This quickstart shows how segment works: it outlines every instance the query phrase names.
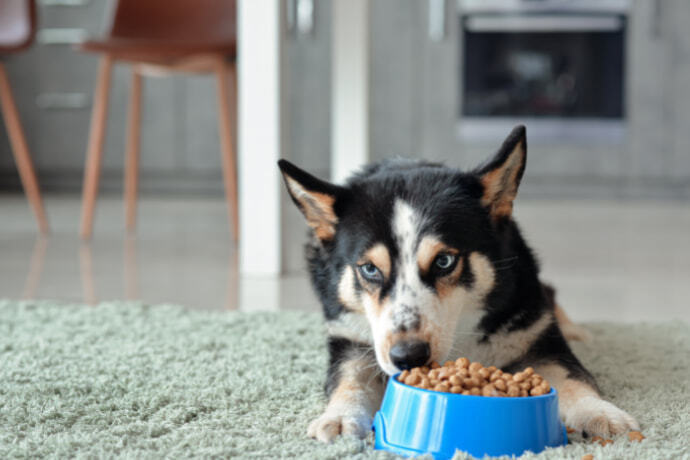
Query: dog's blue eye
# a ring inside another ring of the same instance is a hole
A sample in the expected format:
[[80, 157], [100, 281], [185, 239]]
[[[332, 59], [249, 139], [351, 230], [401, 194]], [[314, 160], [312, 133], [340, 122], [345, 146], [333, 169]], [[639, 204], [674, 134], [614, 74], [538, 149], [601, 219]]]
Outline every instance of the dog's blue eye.
[[450, 268], [454, 265], [456, 258], [454, 255], [448, 254], [441, 254], [436, 257], [434, 261], [434, 266], [438, 269], [442, 271], [446, 270]]
[[359, 267], [360, 272], [363, 276], [366, 279], [373, 282], [378, 282], [382, 280], [382, 275], [379, 269], [374, 265], [370, 263], [367, 263], [360, 266]]

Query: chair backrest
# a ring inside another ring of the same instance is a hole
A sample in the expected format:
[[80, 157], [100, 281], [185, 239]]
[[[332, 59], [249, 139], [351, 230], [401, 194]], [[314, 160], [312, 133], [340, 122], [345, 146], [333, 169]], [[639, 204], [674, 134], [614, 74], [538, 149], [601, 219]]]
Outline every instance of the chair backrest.
[[235, 29], [236, 11], [234, 0], [118, 0], [111, 27], [110, 36], [115, 37], [167, 40], [173, 42], [226, 41], [235, 39], [236, 35]]
[[17, 52], [31, 45], [35, 35], [36, 29], [36, 6], [34, 0], [0, 0], [0, 53]]

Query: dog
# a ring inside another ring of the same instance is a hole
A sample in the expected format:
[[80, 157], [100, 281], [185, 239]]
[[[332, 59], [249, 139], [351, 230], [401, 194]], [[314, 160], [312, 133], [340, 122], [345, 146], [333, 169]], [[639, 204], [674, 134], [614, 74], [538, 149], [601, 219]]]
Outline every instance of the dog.
[[341, 186], [317, 178], [285, 160], [278, 161], [290, 197], [305, 217], [311, 233], [305, 251], [313, 287], [322, 304], [328, 333], [327, 345], [330, 356], [325, 388], [328, 399], [326, 410], [308, 426], [307, 435], [328, 443], [341, 434], [364, 438], [371, 430], [373, 415], [380, 405], [388, 378], [405, 369], [464, 357], [514, 373], [530, 365], [559, 392], [559, 413], [566, 425], [587, 435], [605, 437], [639, 429], [636, 419], [603, 398], [594, 379], [570, 350], [564, 333], [573, 338], [585, 338], [587, 333], [571, 322], [556, 303], [554, 290], [540, 281], [538, 263], [512, 216], [513, 205], [526, 165], [527, 144], [525, 126], [516, 126], [490, 161], [467, 173], [434, 163], [405, 160], [389, 160], [366, 167]]

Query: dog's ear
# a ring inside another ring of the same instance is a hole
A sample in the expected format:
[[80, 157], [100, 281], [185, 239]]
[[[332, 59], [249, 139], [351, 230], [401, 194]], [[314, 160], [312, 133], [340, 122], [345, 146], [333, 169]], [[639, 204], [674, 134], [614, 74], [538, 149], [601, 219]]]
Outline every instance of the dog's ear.
[[525, 168], [527, 151], [526, 138], [526, 128], [521, 125], [514, 128], [493, 158], [485, 165], [481, 167], [476, 171], [483, 186], [482, 205], [488, 208], [490, 214], [494, 220], [511, 216], [513, 204]]
[[329, 241], [333, 239], [338, 221], [335, 209], [336, 201], [346, 193], [344, 188], [319, 179], [304, 171], [286, 160], [279, 160], [278, 165], [282, 173], [288, 191], [293, 201], [304, 215], [308, 224], [313, 230], [315, 235], [322, 241]]

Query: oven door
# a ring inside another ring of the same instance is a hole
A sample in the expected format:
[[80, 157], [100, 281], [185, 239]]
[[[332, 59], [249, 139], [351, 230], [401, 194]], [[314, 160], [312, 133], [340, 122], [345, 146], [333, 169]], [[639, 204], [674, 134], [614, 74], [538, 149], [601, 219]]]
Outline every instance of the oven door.
[[624, 138], [625, 103], [624, 74], [625, 16], [612, 14], [514, 13], [510, 14], [474, 14], [461, 16], [463, 40], [460, 100], [461, 136], [465, 138], [493, 138], [518, 122], [531, 124], [533, 137], [545, 139], [560, 139], [567, 138], [619, 142]]

